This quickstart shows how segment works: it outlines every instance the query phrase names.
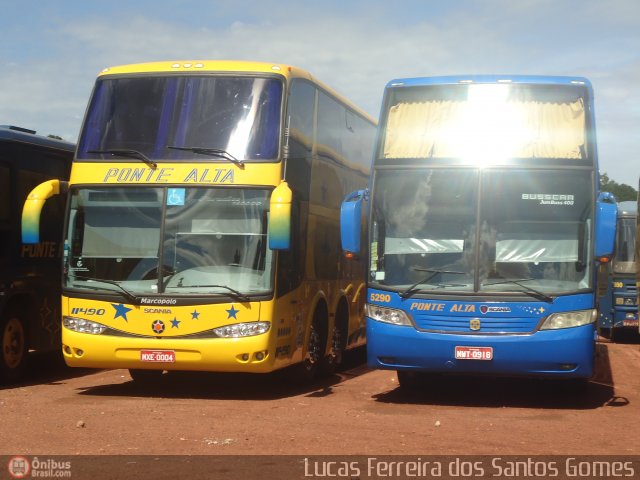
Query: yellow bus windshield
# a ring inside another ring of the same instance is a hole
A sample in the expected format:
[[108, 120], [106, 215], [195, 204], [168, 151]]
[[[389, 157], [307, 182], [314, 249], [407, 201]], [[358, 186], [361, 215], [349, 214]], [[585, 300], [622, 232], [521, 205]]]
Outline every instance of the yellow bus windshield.
[[269, 294], [272, 290], [273, 255], [267, 244], [268, 207], [269, 191], [265, 189], [245, 188], [186, 188], [145, 186], [133, 188], [74, 188], [71, 193], [69, 225], [65, 243], [65, 286], [70, 288], [126, 291], [133, 295], [149, 295], [164, 293], [172, 296], [217, 294], [243, 297]]
[[278, 159], [283, 83], [279, 78], [261, 78], [253, 76], [189, 75], [168, 74], [149, 76], [105, 77], [97, 81], [79, 141], [78, 159], [101, 160], [112, 155], [131, 158], [176, 161], [193, 161], [194, 153], [222, 158], [261, 161]]

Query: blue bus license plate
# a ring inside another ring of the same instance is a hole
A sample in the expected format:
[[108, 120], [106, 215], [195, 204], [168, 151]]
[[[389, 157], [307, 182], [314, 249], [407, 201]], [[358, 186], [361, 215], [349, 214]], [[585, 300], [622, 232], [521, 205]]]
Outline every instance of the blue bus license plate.
[[459, 346], [455, 346], [455, 358], [458, 360], [482, 360], [487, 361], [493, 359], [493, 347], [481, 347]]

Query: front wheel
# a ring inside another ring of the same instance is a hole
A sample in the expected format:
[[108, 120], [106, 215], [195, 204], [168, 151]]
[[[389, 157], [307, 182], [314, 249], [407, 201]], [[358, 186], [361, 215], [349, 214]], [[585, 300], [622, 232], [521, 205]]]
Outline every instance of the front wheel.
[[135, 383], [141, 385], [155, 385], [159, 383], [165, 371], [161, 370], [155, 370], [133, 369], [129, 369], [129, 373]]
[[8, 383], [15, 382], [23, 375], [26, 368], [28, 346], [26, 332], [26, 326], [22, 318], [17, 312], [9, 311], [2, 318], [0, 325], [2, 336], [2, 353], [0, 361], [0, 381]]
[[397, 373], [398, 382], [400, 387], [405, 390], [413, 390], [418, 389], [424, 387], [427, 379], [427, 375], [421, 372], [408, 371], [402, 370], [398, 370]]

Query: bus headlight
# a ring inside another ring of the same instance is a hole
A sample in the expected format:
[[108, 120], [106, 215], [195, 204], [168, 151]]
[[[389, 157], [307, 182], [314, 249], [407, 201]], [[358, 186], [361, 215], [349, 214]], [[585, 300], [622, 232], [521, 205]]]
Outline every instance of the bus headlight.
[[83, 319], [72, 317], [63, 317], [63, 325], [68, 329], [77, 332], [81, 333], [85, 333], [97, 335], [102, 334], [108, 327], [99, 323]]
[[270, 322], [248, 322], [246, 323], [240, 323], [223, 326], [213, 330], [218, 337], [227, 338], [238, 338], [259, 335], [268, 332], [270, 328]]
[[546, 319], [540, 329], [543, 330], [548, 330], [570, 328], [586, 325], [595, 322], [597, 318], [597, 310], [583, 310], [581, 311], [576, 311], [553, 313]]
[[365, 304], [365, 314], [370, 318], [377, 321], [397, 325], [408, 326], [412, 326], [412, 322], [408, 316], [404, 311], [370, 304]]

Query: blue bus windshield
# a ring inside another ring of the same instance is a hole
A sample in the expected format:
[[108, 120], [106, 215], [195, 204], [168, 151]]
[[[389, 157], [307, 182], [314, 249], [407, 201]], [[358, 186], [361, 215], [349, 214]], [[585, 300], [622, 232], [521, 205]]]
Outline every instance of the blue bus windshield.
[[613, 263], [613, 270], [617, 273], [626, 273], [631, 274], [635, 273], [635, 263], [636, 219], [632, 217], [618, 218], [618, 229], [616, 245], [616, 252]]
[[526, 281], [526, 286], [551, 295], [573, 293], [592, 286], [590, 260], [594, 194], [584, 186], [592, 184], [591, 171], [433, 169], [377, 170], [374, 184], [371, 241], [370, 285], [375, 288], [403, 290], [426, 278], [417, 288], [433, 293], [462, 292], [483, 294], [522, 291], [521, 283]]

